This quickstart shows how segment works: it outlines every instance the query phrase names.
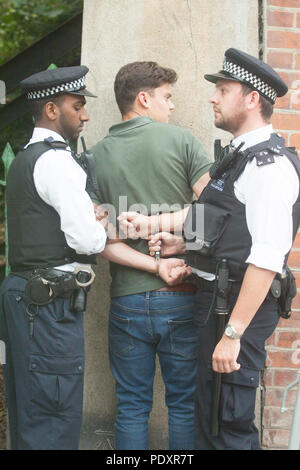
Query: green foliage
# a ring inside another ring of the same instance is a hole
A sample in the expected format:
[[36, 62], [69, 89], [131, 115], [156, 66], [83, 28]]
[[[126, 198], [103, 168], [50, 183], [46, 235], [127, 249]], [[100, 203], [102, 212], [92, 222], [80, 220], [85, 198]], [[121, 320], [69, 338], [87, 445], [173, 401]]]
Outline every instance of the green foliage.
[[[21, 52], [35, 42], [81, 11], [83, 7], [83, 0], [0, 0], [0, 65], [4, 63], [14, 56]], [[4, 166], [1, 157], [7, 142], [10, 142], [15, 153], [23, 146], [27, 143], [32, 133], [33, 125], [32, 116], [27, 114], [0, 131], [0, 180], [4, 178]], [[74, 65], [80, 63], [80, 50], [76, 50], [54, 62], [58, 66]], [[0, 184], [0, 230], [4, 219], [4, 188]], [[3, 245], [0, 237], [0, 259], [3, 254]], [[0, 282], [1, 280], [2, 268], [0, 264]], [[13, 92], [9, 97], [11, 99], [15, 98]]]
[[83, 7], [83, 0], [1, 0], [0, 7], [0, 64], [5, 62], [54, 29], [72, 16], [80, 12]]

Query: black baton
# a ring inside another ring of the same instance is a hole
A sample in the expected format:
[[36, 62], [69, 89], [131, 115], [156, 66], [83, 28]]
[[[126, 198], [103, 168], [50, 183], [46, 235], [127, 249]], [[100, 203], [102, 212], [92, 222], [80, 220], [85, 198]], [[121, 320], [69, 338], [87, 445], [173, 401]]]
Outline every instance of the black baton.
[[[222, 259], [217, 271], [216, 281], [217, 285], [216, 304], [215, 310], [216, 318], [216, 345], [218, 344], [225, 330], [226, 318], [228, 314], [228, 304], [227, 300], [228, 290], [228, 280], [229, 272], [226, 259]], [[213, 436], [217, 436], [219, 431], [219, 407], [221, 388], [222, 373], [213, 372], [212, 397], [211, 424], [211, 433]]]

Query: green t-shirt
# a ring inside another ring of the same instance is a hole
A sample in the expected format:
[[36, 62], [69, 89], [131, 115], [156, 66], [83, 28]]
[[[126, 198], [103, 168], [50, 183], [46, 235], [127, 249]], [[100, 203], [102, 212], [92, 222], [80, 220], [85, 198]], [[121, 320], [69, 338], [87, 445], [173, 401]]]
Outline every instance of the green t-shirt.
[[[142, 116], [118, 124], [110, 128], [107, 136], [93, 147], [92, 151], [95, 158], [96, 172], [100, 191], [101, 203], [112, 205], [116, 212], [116, 217], [122, 212], [131, 210], [152, 213], [176, 211], [181, 209], [193, 199], [192, 187], [199, 178], [210, 169], [211, 162], [200, 143], [190, 131], [170, 124], [157, 122], [146, 116]], [[112, 280], [110, 296], [114, 297], [159, 289], [167, 284], [154, 274], [116, 264], [110, 263]], [[139, 239], [125, 241], [133, 248], [145, 254], [149, 254], [147, 241]]]

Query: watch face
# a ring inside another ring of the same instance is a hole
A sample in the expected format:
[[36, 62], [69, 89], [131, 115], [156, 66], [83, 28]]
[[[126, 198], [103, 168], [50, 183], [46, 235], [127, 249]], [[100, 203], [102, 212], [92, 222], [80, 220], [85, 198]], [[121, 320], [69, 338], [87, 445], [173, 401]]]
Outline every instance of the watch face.
[[230, 326], [227, 326], [225, 330], [225, 334], [228, 336], [232, 336], [233, 332]]
[[232, 325], [227, 325], [226, 329], [225, 330], [225, 335], [233, 339], [240, 339], [240, 335], [235, 331], [234, 330], [231, 326]]

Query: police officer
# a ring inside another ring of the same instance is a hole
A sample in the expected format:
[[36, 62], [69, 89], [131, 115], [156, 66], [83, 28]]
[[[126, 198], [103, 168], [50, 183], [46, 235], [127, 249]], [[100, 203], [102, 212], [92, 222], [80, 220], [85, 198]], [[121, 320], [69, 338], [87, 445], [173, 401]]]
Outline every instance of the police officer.
[[[273, 296], [270, 290], [275, 275], [279, 276], [285, 271], [287, 258], [299, 225], [300, 213], [299, 181], [300, 171], [297, 154], [286, 148], [283, 138], [273, 132], [270, 121], [276, 97], [284, 95], [287, 91], [286, 85], [275, 71], [265, 63], [242, 51], [232, 48], [226, 51], [222, 72], [204, 76], [209, 81], [215, 83], [215, 91], [210, 100], [213, 106], [216, 127], [233, 133], [232, 147], [224, 156], [223, 166], [213, 168], [211, 172], [212, 179], [200, 197], [199, 202], [204, 205], [204, 238], [210, 234], [216, 241], [207, 253], [190, 251], [188, 257], [201, 280], [196, 303], [196, 318], [201, 327], [206, 323], [205, 328], [200, 328], [196, 401], [196, 449], [260, 449], [258, 432], [253, 422], [256, 391], [259, 381], [259, 373], [266, 359], [265, 341], [273, 332], [278, 322], [280, 311], [276, 291]], [[220, 340], [215, 344], [218, 315], [208, 314], [212, 301], [215, 281], [208, 280], [215, 275], [218, 260], [227, 259], [229, 274], [229, 283], [227, 297], [230, 319]], [[223, 375], [218, 406], [219, 432], [212, 432], [211, 417], [213, 406], [213, 371]]]
[[6, 346], [6, 361], [4, 371], [11, 438], [11, 448], [17, 450], [78, 449], [81, 425], [84, 364], [83, 317], [84, 304], [78, 304], [78, 295], [93, 278], [90, 265], [95, 263], [95, 254], [104, 250], [106, 235], [103, 226], [95, 218], [93, 205], [86, 189], [86, 174], [71, 153], [68, 141], [77, 139], [89, 117], [85, 109], [85, 96], [95, 97], [86, 88], [84, 79], [89, 69], [83, 65], [43, 71], [21, 81], [21, 87], [25, 90], [35, 121], [35, 126], [31, 140], [16, 156], [8, 173], [6, 194], [8, 221], [9, 264], [12, 272], [2, 283], [0, 291], [0, 332]]
[[[242, 51], [230, 47], [225, 54], [223, 68], [220, 72], [204, 76], [209, 81], [215, 83], [215, 91], [210, 101], [213, 106], [215, 126], [233, 134], [231, 145], [223, 151], [223, 159], [210, 170], [211, 180], [203, 191], [197, 203], [192, 205], [185, 222], [186, 247], [187, 251], [186, 262], [193, 268], [199, 288], [196, 295], [195, 318], [199, 327], [198, 366], [196, 393], [196, 449], [260, 449], [258, 432], [254, 424], [254, 416], [256, 389], [259, 383], [259, 374], [266, 360], [265, 342], [275, 329], [280, 315], [285, 315], [281, 291], [285, 285], [286, 261], [298, 228], [300, 217], [300, 199], [299, 190], [300, 166], [296, 153], [286, 147], [283, 139], [273, 131], [270, 121], [276, 97], [285, 95], [288, 87], [269, 65]], [[214, 309], [218, 293], [226, 308], [229, 319], [224, 332], [216, 342], [216, 332], [219, 321]], [[162, 243], [162, 250], [172, 256], [176, 247], [169, 234], [160, 233], [152, 239], [152, 251], [158, 250], [158, 243]], [[220, 262], [227, 281], [223, 289], [216, 289], [220, 280]], [[167, 214], [162, 214], [158, 220], [161, 230], [168, 225]], [[143, 222], [140, 215], [130, 223], [142, 230]], [[171, 229], [178, 229], [178, 217], [171, 217]], [[216, 410], [217, 426], [212, 426], [212, 414]], [[220, 388], [215, 386], [221, 376]]]

